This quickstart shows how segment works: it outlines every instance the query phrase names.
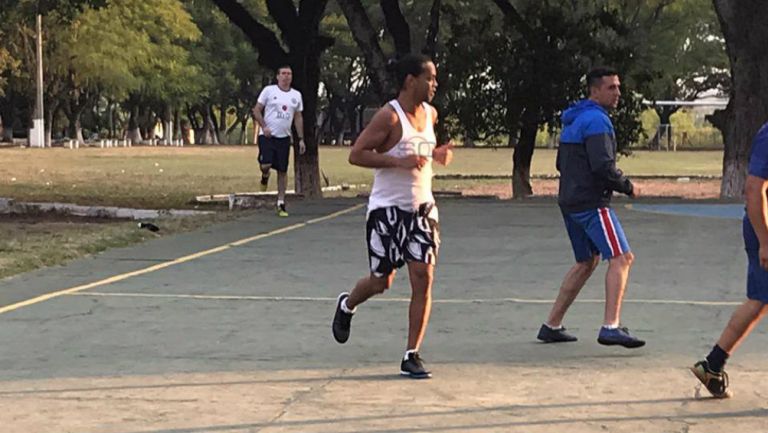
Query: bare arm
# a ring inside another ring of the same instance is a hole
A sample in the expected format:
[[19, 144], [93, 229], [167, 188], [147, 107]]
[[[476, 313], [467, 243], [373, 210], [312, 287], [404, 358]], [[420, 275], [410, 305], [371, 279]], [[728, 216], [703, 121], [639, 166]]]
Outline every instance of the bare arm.
[[757, 236], [760, 246], [760, 264], [764, 269], [768, 269], [768, 203], [766, 199], [766, 192], [768, 189], [768, 180], [750, 174], [746, 179], [745, 194], [747, 213], [750, 222]]
[[[446, 166], [452, 162], [453, 156], [453, 150], [454, 146], [452, 142], [444, 143], [445, 144], [436, 143], [436, 147], [433, 152], [433, 159], [440, 164]], [[432, 118], [434, 119], [433, 123], [433, 127], [437, 125], [438, 121], [438, 113], [435, 107], [430, 106], [433, 115]]]
[[302, 112], [298, 111], [294, 115], [294, 125], [296, 129], [298, 135], [299, 143], [299, 153], [304, 154], [306, 150], [306, 146], [304, 141], [304, 137], [303, 118]]
[[268, 137], [271, 136], [271, 131], [266, 127], [263, 116], [264, 105], [257, 103], [255, 107], [252, 109], [252, 113], [254, 120], [264, 132], [264, 135]]
[[377, 150], [387, 143], [391, 133], [397, 123], [397, 116], [393, 111], [386, 107], [379, 110], [374, 116], [369, 124], [362, 132], [354, 144], [350, 152], [349, 160], [350, 164], [368, 168], [391, 168], [395, 167], [410, 168], [421, 168], [427, 159], [414, 155], [404, 158], [396, 158], [386, 154], [377, 152]]
[[294, 115], [294, 125], [298, 134], [299, 141], [304, 139], [304, 124], [302, 112], [297, 111]]

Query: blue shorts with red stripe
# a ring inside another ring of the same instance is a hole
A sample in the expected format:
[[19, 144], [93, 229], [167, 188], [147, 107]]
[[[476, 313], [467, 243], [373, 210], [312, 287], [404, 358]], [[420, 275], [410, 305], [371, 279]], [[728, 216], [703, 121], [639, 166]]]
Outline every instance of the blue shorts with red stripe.
[[577, 263], [591, 260], [594, 255], [600, 253], [604, 261], [619, 256], [630, 251], [630, 247], [617, 216], [611, 208], [604, 207], [575, 213], [563, 213], [564, 220]]

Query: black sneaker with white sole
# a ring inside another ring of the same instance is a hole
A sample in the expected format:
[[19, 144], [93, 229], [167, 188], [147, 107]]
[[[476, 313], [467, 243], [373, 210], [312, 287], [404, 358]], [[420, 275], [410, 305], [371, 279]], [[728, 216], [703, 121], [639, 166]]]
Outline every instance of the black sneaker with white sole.
[[556, 329], [554, 329], [543, 323], [536, 338], [545, 343], [573, 342], [578, 340], [576, 337], [566, 332], [566, 328], [562, 326]]
[[336, 310], [332, 324], [332, 330], [335, 340], [339, 343], [344, 344], [348, 339], [350, 334], [351, 322], [353, 315], [344, 311], [341, 306], [343, 301], [349, 297], [349, 293], [343, 292], [337, 298]]
[[419, 352], [409, 352], [406, 357], [403, 358], [400, 369], [400, 374], [414, 379], [427, 379], [432, 377], [431, 371], [426, 370], [423, 361], [418, 353]]

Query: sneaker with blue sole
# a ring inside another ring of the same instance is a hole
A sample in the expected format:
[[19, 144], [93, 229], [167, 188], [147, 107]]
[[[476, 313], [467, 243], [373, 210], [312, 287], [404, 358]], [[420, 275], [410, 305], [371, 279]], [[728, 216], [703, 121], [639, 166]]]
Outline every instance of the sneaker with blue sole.
[[645, 345], [645, 341], [630, 334], [629, 330], [625, 327], [611, 328], [601, 327], [597, 340], [599, 344], [606, 345], [619, 345], [628, 348], [638, 348]]

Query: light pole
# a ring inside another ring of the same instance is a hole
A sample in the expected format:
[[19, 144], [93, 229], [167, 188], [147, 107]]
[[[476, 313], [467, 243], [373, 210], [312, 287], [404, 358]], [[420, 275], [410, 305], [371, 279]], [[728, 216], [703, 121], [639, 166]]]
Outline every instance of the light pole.
[[43, 69], [42, 46], [42, 15], [37, 14], [37, 35], [36, 39], [37, 57], [37, 91], [36, 104], [33, 119], [33, 127], [30, 131], [29, 136], [29, 141], [30, 147], [45, 147], [44, 109], [43, 90]]

